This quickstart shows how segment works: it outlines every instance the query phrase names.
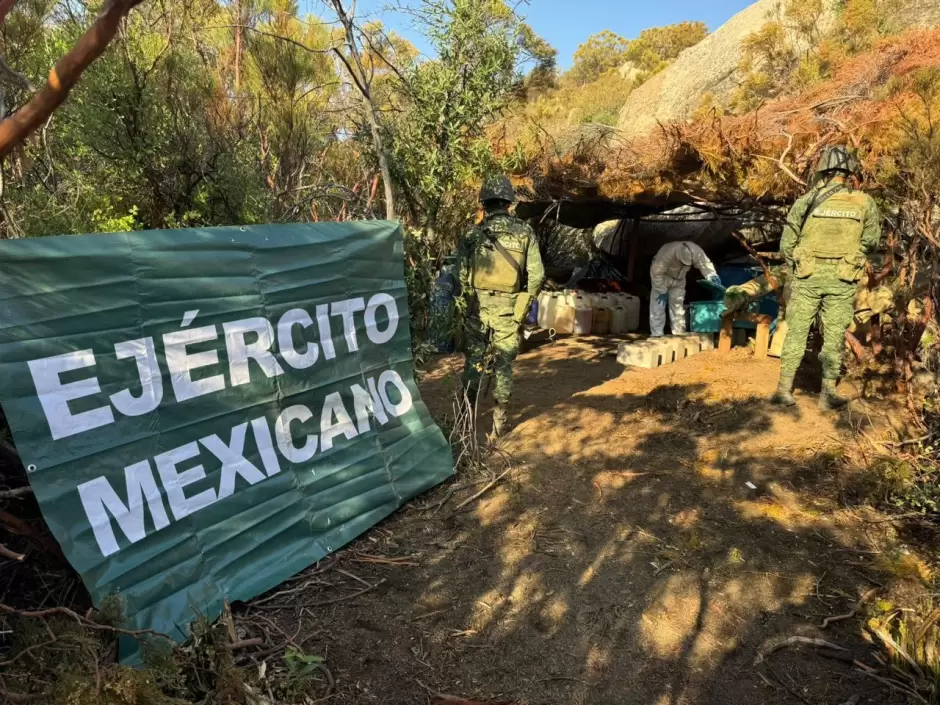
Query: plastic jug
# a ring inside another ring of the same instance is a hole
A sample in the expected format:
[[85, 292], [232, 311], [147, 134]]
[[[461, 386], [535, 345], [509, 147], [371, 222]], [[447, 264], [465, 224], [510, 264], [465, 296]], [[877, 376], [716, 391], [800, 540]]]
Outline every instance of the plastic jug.
[[593, 316], [594, 310], [585, 299], [581, 298], [575, 301], [574, 312], [574, 320], [572, 334], [580, 336], [591, 334], [593, 323]]
[[640, 317], [641, 303], [639, 298], [631, 295], [625, 295], [626, 301], [624, 307], [627, 313], [627, 332], [634, 332], [638, 330], [640, 326]]
[[558, 334], [570, 334], [574, 332], [575, 318], [575, 312], [574, 297], [570, 295], [562, 295], [557, 298], [557, 303], [554, 318], [553, 325], [549, 326], [555, 328]]
[[557, 314], [558, 305], [561, 297], [557, 292], [547, 292], [540, 295], [539, 300], [539, 317], [538, 324], [540, 328], [549, 329], [555, 327], [555, 318]]
[[615, 335], [622, 335], [630, 332], [628, 326], [629, 315], [627, 309], [622, 306], [618, 306], [612, 309], [611, 313], [610, 332]]
[[592, 333], [596, 335], [606, 335], [610, 333], [611, 327], [611, 310], [608, 308], [595, 308], [593, 310]]

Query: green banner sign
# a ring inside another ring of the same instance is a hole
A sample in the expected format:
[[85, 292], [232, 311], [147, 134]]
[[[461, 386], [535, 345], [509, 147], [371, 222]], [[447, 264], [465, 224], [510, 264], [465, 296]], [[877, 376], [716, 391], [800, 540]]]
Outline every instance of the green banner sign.
[[409, 500], [453, 474], [449, 445], [421, 402], [413, 377], [401, 231], [397, 223], [373, 222], [205, 229], [56, 237], [0, 242], [0, 382], [4, 411], [46, 520], [97, 604], [105, 595], [122, 595], [132, 627], [156, 629], [182, 640], [195, 615], [218, 616], [224, 600], [246, 600], [273, 587], [342, 546]]

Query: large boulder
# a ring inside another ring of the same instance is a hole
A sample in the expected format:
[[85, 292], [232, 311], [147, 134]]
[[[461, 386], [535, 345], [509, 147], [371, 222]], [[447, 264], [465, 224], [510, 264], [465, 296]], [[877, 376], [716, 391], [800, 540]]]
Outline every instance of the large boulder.
[[[671, 66], [639, 87], [630, 95], [621, 111], [618, 126], [625, 138], [644, 137], [659, 125], [686, 119], [701, 105], [705, 95], [712, 94], [719, 103], [727, 100], [739, 83], [738, 69], [742, 56], [742, 43], [745, 38], [762, 28], [769, 18], [776, 16], [781, 0], [759, 0], [732, 18], [725, 24], [698, 44], [684, 51]], [[940, 23], [940, 0], [903, 0], [896, 19], [900, 29], [916, 26], [931, 26]], [[828, 9], [822, 20], [823, 25], [830, 25], [834, 19], [835, 8], [841, 0], [826, 0]]]

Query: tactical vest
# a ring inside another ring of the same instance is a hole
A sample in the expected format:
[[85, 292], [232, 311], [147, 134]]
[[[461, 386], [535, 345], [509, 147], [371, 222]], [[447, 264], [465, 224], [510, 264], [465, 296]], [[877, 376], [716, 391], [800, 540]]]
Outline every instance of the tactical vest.
[[799, 244], [800, 249], [815, 257], [836, 259], [859, 253], [868, 207], [868, 196], [860, 191], [843, 190], [837, 193], [818, 206], [810, 215], [803, 228]]
[[[473, 267], [472, 284], [475, 289], [494, 291], [504, 293], [519, 293], [523, 287], [522, 274], [525, 270], [526, 257], [529, 238], [526, 229], [521, 227], [510, 215], [499, 215], [484, 221], [480, 228], [480, 238], [473, 257]], [[496, 238], [517, 266], [513, 266], [507, 258], [492, 242]]]

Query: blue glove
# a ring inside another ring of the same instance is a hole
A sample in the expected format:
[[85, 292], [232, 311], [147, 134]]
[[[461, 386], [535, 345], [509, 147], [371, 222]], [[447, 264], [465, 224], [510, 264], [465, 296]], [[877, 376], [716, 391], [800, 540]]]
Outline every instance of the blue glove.
[[708, 282], [717, 287], [722, 287], [722, 283], [720, 277], [716, 274], [715, 274], [708, 277], [707, 280]]
[[664, 294], [659, 295], [656, 299], [657, 303], [661, 306], [665, 308], [668, 303], [668, 294]]

